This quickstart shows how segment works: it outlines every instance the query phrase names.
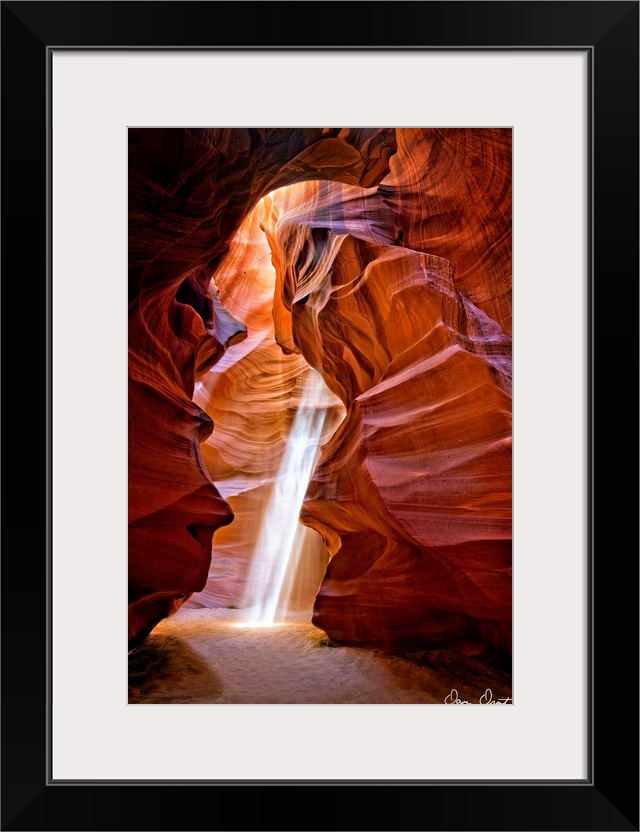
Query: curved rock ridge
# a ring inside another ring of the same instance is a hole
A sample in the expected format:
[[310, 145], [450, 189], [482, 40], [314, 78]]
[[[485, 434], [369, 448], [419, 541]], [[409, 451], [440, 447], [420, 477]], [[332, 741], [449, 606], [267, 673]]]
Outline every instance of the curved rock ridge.
[[389, 170], [389, 159], [396, 147], [394, 129], [233, 129], [133, 128], [129, 130], [129, 546], [129, 645], [142, 639], [160, 619], [174, 611], [193, 592], [203, 588], [208, 574], [213, 531], [231, 522], [233, 511], [217, 490], [204, 463], [199, 446], [212, 430], [211, 418], [192, 400], [195, 381], [220, 359], [226, 348], [246, 336], [244, 326], [228, 318], [210, 281], [226, 255], [233, 236], [248, 213], [265, 194], [280, 187], [309, 179], [327, 179], [368, 188], [376, 186]]
[[393, 212], [387, 207], [377, 188], [362, 189], [331, 182], [306, 182], [274, 191], [265, 201], [266, 210], [262, 226], [270, 246], [273, 264], [280, 278], [273, 305], [276, 338], [285, 353], [298, 352], [291, 329], [290, 305], [295, 300], [292, 293], [294, 285], [299, 300], [312, 288], [315, 277], [321, 279], [329, 268], [342, 239], [346, 235], [383, 244], [395, 244], [400, 236]]
[[[304, 204], [292, 207], [275, 195], [265, 229], [273, 250], [278, 280], [274, 308], [278, 337], [287, 348], [300, 351], [347, 407], [346, 418], [325, 448], [308, 491], [301, 520], [321, 533], [332, 556], [316, 601], [313, 621], [337, 643], [400, 649], [446, 646], [490, 661], [511, 652], [511, 363], [510, 284], [510, 133], [475, 131], [399, 131], [398, 152], [374, 199], [382, 196], [403, 236], [384, 246], [365, 223], [352, 222], [347, 235], [337, 204], [317, 222], [310, 218], [320, 201], [309, 186]], [[499, 213], [488, 233], [481, 224], [490, 204]], [[416, 242], [418, 250], [407, 247], [408, 239]]]

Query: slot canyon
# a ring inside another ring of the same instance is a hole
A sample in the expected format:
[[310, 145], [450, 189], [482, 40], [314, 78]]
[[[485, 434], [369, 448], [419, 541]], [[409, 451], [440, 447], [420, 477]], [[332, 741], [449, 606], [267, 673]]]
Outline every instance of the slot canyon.
[[444, 703], [452, 690], [477, 703], [488, 690], [511, 702], [512, 572], [512, 279], [511, 130], [499, 128], [129, 128], [129, 181], [128, 604], [129, 703]]

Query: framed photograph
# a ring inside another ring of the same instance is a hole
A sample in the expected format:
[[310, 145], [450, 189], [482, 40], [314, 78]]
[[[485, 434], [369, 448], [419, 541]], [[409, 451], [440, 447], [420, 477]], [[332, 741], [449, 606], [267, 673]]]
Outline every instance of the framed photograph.
[[[219, 829], [638, 830], [638, 494], [625, 470], [638, 428], [638, 2], [308, 2], [2, 2], [4, 255], [6, 307], [22, 326], [7, 352], [9, 430], [24, 453], [5, 491], [21, 502], [5, 519], [4, 581], [2, 830]], [[19, 359], [16, 341], [30, 346], [35, 332], [45, 342], [34, 358]], [[30, 509], [35, 505], [45, 521], [32, 544]], [[39, 392], [27, 410], [17, 396]]]

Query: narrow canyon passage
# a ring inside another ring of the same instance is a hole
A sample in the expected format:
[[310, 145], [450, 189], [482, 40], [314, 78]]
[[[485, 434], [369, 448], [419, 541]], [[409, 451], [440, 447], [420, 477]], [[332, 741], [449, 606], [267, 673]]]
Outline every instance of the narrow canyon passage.
[[494, 699], [511, 695], [510, 677], [506, 673], [490, 669], [478, 662], [446, 651], [425, 651], [405, 657], [368, 649], [331, 646], [325, 634], [310, 623], [311, 610], [292, 613], [284, 624], [268, 627], [242, 627], [245, 610], [182, 608], [173, 616], [161, 622], [148, 639], [129, 654], [129, 704], [444, 704], [453, 689], [471, 703], [478, 703], [489, 688]]

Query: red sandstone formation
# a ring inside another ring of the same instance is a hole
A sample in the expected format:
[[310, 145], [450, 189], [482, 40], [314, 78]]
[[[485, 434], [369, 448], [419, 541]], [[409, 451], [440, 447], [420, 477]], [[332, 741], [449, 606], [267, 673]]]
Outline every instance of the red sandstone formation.
[[[199, 589], [189, 603], [238, 605], [264, 497], [272, 486], [295, 407], [299, 376], [309, 362], [346, 407], [346, 417], [327, 445], [307, 494], [302, 521], [322, 533], [331, 558], [316, 601], [313, 621], [337, 643], [404, 649], [445, 646], [486, 658], [511, 651], [511, 135], [509, 130], [150, 130], [130, 131], [130, 544], [130, 638], [139, 638]], [[250, 209], [269, 191], [271, 195], [249, 216]]]
[[213, 531], [233, 520], [232, 510], [217, 490], [202, 460], [200, 444], [212, 430], [211, 418], [192, 401], [195, 381], [219, 359], [227, 346], [245, 335], [243, 325], [233, 322], [218, 303], [211, 282], [237, 229], [258, 200], [273, 189], [307, 179], [329, 179], [363, 187], [374, 187], [388, 171], [388, 160], [396, 145], [393, 129], [129, 129], [129, 587], [129, 644], [143, 638], [161, 618], [178, 608], [191, 593], [204, 588], [209, 568]]

